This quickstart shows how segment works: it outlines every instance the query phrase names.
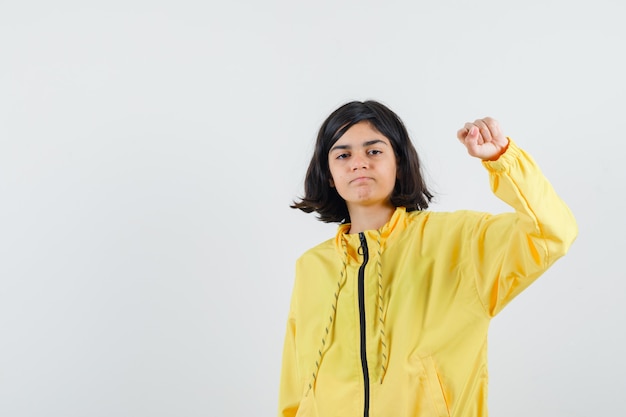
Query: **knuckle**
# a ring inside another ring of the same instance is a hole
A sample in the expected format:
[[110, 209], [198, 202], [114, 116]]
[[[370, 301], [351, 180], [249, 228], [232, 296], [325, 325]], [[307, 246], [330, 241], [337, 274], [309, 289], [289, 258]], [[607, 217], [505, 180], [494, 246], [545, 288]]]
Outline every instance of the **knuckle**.
[[490, 117], [486, 118], [485, 117], [485, 122], [491, 127], [496, 127], [498, 126], [498, 122], [494, 119]]

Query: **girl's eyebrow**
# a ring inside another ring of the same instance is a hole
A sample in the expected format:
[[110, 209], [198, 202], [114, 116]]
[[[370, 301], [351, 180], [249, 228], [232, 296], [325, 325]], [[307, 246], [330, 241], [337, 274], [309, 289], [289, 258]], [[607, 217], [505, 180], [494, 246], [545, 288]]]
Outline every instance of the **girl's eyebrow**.
[[[362, 146], [365, 147], [380, 143], [387, 145], [387, 143], [380, 139], [372, 139], [374, 140], [370, 140], [363, 143]], [[350, 149], [353, 147], [350, 145], [336, 145], [331, 148], [329, 152], [331, 152], [335, 150], [341, 150]]]

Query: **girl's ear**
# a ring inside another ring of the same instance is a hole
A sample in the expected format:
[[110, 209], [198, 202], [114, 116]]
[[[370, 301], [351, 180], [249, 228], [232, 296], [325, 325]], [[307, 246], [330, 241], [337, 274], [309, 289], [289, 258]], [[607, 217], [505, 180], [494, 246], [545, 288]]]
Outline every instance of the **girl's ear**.
[[329, 185], [330, 183], [331, 188], [335, 188], [335, 184], [333, 178], [332, 180], [332, 176], [329, 180]]

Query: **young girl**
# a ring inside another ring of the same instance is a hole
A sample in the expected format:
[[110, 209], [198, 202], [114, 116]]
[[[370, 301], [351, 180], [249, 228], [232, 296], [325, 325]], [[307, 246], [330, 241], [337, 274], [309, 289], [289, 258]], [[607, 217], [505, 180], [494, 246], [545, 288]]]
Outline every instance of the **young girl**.
[[279, 399], [279, 416], [350, 417], [354, 416], [487, 417], [487, 332], [491, 318], [566, 252], [578, 233], [576, 223], [568, 207], [562, 202], [530, 156], [503, 134], [497, 122], [489, 117], [465, 124], [456, 134], [471, 156], [479, 158], [489, 173], [492, 191], [515, 211], [497, 215], [468, 211], [445, 213], [426, 211], [432, 196], [425, 185], [420, 169], [420, 161], [402, 122], [394, 112], [376, 101], [350, 102], [334, 111], [320, 127], [314, 154], [305, 177], [305, 196], [291, 207], [316, 213], [322, 221], [340, 223], [335, 237], [307, 251], [298, 259], [285, 341]]

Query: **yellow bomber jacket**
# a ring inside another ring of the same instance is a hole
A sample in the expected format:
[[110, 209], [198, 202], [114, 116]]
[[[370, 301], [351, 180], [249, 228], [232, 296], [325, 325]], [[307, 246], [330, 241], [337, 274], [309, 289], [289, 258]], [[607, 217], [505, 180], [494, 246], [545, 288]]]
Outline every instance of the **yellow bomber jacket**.
[[444, 213], [425, 211], [406, 212], [402, 207], [397, 208], [389, 222], [380, 229], [348, 235], [349, 225], [340, 225], [336, 237], [309, 250], [298, 259], [285, 340], [279, 395], [279, 416], [318, 417], [406, 417], [487, 417], [487, 333], [491, 318], [567, 251], [577, 235], [577, 226], [571, 211], [558, 196], [531, 157], [511, 141], [507, 150], [497, 161], [482, 162], [489, 172], [491, 186], [495, 195], [512, 207], [514, 212], [495, 215], [471, 211]]

